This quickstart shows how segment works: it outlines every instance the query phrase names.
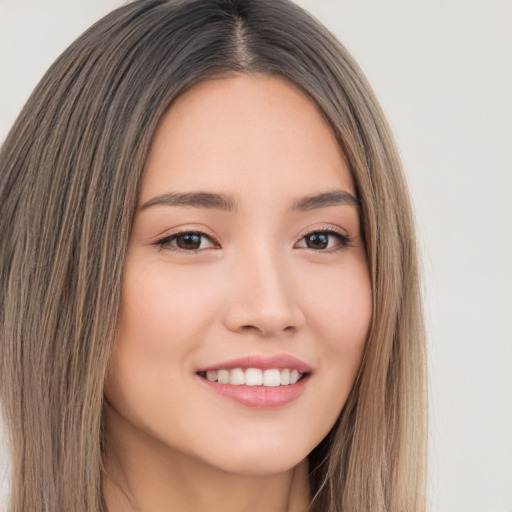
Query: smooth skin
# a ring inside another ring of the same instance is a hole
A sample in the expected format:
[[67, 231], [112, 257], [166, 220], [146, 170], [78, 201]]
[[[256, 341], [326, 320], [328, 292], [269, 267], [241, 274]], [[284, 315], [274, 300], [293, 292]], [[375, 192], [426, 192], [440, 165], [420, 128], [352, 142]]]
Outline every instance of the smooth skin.
[[[305, 512], [310, 500], [307, 456], [332, 428], [344, 405], [359, 368], [371, 319], [371, 288], [364, 246], [360, 234], [360, 219], [352, 177], [329, 126], [312, 102], [296, 87], [277, 77], [237, 75], [200, 84], [179, 98], [161, 120], [151, 149], [127, 253], [118, 333], [105, 382], [106, 470], [104, 493], [109, 512], [136, 510], [143, 512], [251, 512]], [[280, 407], [250, 407], [214, 392], [197, 372], [201, 368], [248, 355], [289, 354], [307, 363], [313, 369], [300, 397]], [[170, 196], [199, 193], [223, 195], [197, 203], [197, 196], [181, 196], [181, 204], [171, 204]], [[333, 192], [328, 202], [317, 198]]]

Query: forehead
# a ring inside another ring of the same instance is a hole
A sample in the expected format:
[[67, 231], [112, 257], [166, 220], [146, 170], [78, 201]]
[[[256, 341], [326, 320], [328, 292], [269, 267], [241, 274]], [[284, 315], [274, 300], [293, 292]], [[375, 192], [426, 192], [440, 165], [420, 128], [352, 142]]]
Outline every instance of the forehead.
[[315, 105], [296, 87], [282, 79], [268, 76], [238, 75], [234, 77], [203, 82], [180, 97], [163, 117], [157, 129], [147, 163], [141, 201], [145, 201], [155, 194], [172, 191], [205, 190], [229, 194], [242, 199], [262, 195], [268, 198], [285, 194], [298, 196], [333, 189], [343, 189], [353, 193], [354, 187], [348, 167], [329, 126]]

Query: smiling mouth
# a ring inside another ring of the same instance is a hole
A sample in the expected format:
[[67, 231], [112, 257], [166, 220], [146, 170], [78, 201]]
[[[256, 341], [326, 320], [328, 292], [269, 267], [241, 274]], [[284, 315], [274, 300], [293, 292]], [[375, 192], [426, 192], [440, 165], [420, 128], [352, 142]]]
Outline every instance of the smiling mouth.
[[228, 384], [236, 386], [265, 387], [274, 387], [287, 386], [295, 384], [306, 377], [309, 373], [304, 373], [292, 368], [276, 369], [278, 368], [271, 369], [249, 368], [245, 369], [241, 368], [235, 368], [231, 369], [222, 369], [197, 372], [199, 376], [213, 383]]

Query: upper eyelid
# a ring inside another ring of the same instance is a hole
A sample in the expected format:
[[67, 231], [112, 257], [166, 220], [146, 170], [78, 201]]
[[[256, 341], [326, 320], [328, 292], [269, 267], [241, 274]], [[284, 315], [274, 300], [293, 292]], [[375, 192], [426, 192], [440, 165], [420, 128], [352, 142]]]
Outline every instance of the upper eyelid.
[[[160, 237], [152, 243], [163, 248], [163, 245], [173, 241], [181, 235], [196, 234], [206, 237], [214, 247], [209, 248], [223, 248], [215, 236], [208, 233], [202, 229], [187, 228], [185, 229], [181, 229], [175, 232]], [[308, 236], [317, 233], [329, 233], [339, 235], [349, 246], [352, 241], [351, 236], [346, 233], [340, 227], [333, 225], [329, 225], [321, 227], [315, 228], [310, 227], [302, 231], [295, 243], [294, 246]], [[186, 252], [198, 252], [205, 249], [198, 249], [196, 250], [183, 250]]]
[[216, 236], [204, 228], [196, 227], [190, 226], [192, 227], [180, 228], [173, 228], [177, 231], [167, 230], [161, 234], [158, 235], [154, 238], [152, 243], [158, 243], [164, 240], [171, 239], [180, 235], [195, 233], [202, 235], [208, 238], [217, 243], [219, 243]]
[[[188, 253], [192, 254], [201, 252], [207, 249], [217, 249], [221, 247], [217, 239], [213, 236], [200, 229], [186, 229], [178, 231], [165, 235], [161, 236], [152, 242], [151, 245], [155, 246], [160, 250], [169, 250], [175, 252]], [[185, 249], [178, 247], [172, 247], [172, 242], [175, 242], [178, 237], [182, 235], [186, 235], [189, 234], [197, 234], [208, 239], [212, 247], [195, 249]]]
[[333, 232], [345, 237], [351, 237], [346, 231], [338, 226], [331, 224], [327, 224], [319, 227], [309, 227], [304, 229], [300, 234], [297, 241], [301, 239], [310, 234], [321, 232]]
[[[335, 235], [338, 240], [340, 241], [340, 245], [347, 247], [353, 245], [354, 240], [350, 235], [342, 232], [342, 231], [329, 228], [330, 229], [316, 229], [307, 232], [299, 238], [295, 245], [301, 242], [308, 236], [313, 234], [320, 233], [328, 234], [332, 236]], [[325, 253], [329, 250], [325, 249]]]
[[[155, 238], [155, 242], [157, 242], [164, 239], [183, 234], [198, 233], [218, 242], [217, 237], [203, 228], [197, 228], [192, 226], [181, 229], [177, 227], [177, 231], [169, 232], [159, 235]], [[320, 232], [327, 232], [331, 231], [344, 236], [349, 236], [349, 234], [343, 229], [338, 226], [331, 224], [327, 224], [319, 227], [313, 227], [309, 226], [301, 231], [297, 239], [299, 240], [309, 234]]]

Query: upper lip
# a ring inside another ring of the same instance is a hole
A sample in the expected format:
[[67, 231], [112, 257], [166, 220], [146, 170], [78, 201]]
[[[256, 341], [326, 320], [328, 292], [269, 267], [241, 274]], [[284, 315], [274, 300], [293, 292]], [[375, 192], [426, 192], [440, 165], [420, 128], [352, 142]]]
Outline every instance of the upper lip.
[[279, 354], [270, 356], [260, 355], [248, 355], [222, 362], [200, 368], [196, 372], [203, 372], [224, 369], [228, 370], [238, 368], [258, 368], [263, 370], [268, 369], [295, 369], [302, 373], [311, 373], [312, 369], [307, 363], [293, 356], [286, 354]]

